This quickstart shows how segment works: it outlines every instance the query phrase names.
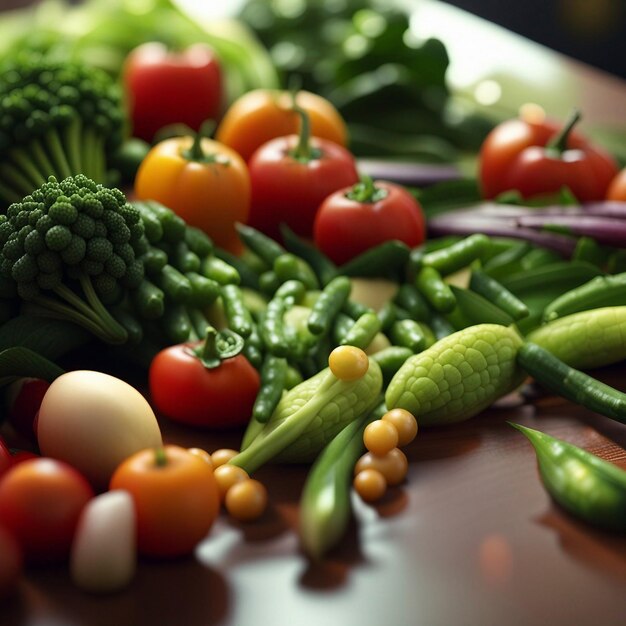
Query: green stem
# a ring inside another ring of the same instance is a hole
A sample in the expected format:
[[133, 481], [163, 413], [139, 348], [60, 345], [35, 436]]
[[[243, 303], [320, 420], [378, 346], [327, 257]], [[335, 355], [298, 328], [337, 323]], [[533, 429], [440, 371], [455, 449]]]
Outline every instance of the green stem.
[[16, 191], [9, 187], [0, 183], [0, 197], [8, 204], [16, 202], [20, 202], [23, 198]]
[[165, 467], [168, 463], [167, 456], [164, 447], [159, 447], [154, 449], [154, 459], [156, 467]]
[[100, 183], [104, 183], [106, 175], [106, 167], [104, 153], [104, 139], [100, 136], [94, 136], [93, 161], [93, 181]]
[[227, 166], [230, 162], [228, 158], [218, 154], [209, 154], [205, 153], [202, 147], [202, 139], [209, 138], [215, 126], [214, 120], [206, 120], [202, 125], [200, 129], [196, 134], [191, 148], [181, 151], [181, 155], [188, 160], [203, 163], [219, 163]]
[[53, 165], [39, 139], [36, 139], [31, 142], [29, 151], [33, 156], [37, 164], [45, 179], [52, 175], [58, 179], [59, 177], [58, 173]]
[[94, 139], [93, 132], [88, 128], [83, 130], [82, 137], [81, 162], [83, 174], [89, 178], [93, 179], [93, 171], [94, 165], [93, 161], [94, 149]]
[[65, 150], [72, 170], [75, 173], [82, 173], [81, 153], [80, 144], [80, 138], [82, 123], [78, 117], [69, 124], [65, 130], [64, 141]]
[[92, 320], [95, 324], [100, 322], [99, 318], [93, 310], [78, 296], [70, 289], [64, 285], [60, 285], [53, 289], [54, 293], [72, 306], [83, 315]]
[[[79, 274], [79, 281], [87, 299], [99, 321], [110, 334], [112, 339], [111, 343], [123, 343], [128, 339], [127, 332], [123, 326], [119, 324], [104, 306], [94, 290], [92, 282], [84, 273]], [[113, 340], [117, 337], [117, 341]]]
[[575, 108], [567, 122], [560, 132], [556, 135], [546, 144], [546, 148], [551, 151], [561, 154], [566, 150], [570, 134], [573, 128], [581, 119], [581, 112]]
[[310, 124], [310, 119], [308, 113], [301, 107], [297, 104], [294, 95], [293, 100], [293, 110], [300, 116], [301, 124], [298, 143], [296, 147], [292, 152], [292, 156], [296, 159], [304, 162], [308, 162], [314, 158], [310, 140], [311, 135]]
[[360, 203], [375, 203], [385, 198], [388, 194], [387, 189], [376, 187], [371, 177], [366, 175], [362, 175], [360, 182], [357, 183], [345, 194], [346, 198], [353, 200]]
[[27, 179], [23, 176], [19, 170], [12, 165], [7, 163], [5, 163], [0, 166], [0, 178], [11, 184], [15, 191], [23, 197], [30, 194], [34, 189]]
[[12, 150], [10, 154], [13, 160], [21, 169], [24, 174], [29, 177], [34, 189], [40, 186], [46, 182], [46, 178], [42, 175], [34, 165], [30, 157], [25, 154], [23, 150], [16, 149], [18, 150]]
[[60, 139], [56, 129], [52, 128], [45, 134], [46, 142], [56, 169], [59, 173], [62, 179], [72, 176], [72, 173], [68, 162]]

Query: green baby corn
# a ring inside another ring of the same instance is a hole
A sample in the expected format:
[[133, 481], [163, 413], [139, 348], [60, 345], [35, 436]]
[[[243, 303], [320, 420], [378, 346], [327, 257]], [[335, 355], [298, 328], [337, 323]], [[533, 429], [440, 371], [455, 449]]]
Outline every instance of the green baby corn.
[[514, 329], [494, 324], [481, 324], [466, 328], [442, 339], [426, 350], [409, 358], [393, 377], [386, 391], [385, 399], [388, 409], [403, 408], [413, 413], [420, 425], [436, 425], [463, 421], [475, 415], [492, 404], [497, 399], [513, 390], [523, 381], [524, 374], [516, 364], [516, 354], [523, 341]]

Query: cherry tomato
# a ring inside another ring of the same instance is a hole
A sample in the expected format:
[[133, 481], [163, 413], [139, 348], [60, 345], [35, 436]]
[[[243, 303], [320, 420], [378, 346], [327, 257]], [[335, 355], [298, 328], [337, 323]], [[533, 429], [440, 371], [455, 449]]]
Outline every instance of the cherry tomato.
[[227, 463], [238, 454], [238, 451], [231, 449], [226, 448], [222, 448], [215, 451], [211, 454], [211, 458], [213, 465], [215, 469]]
[[156, 132], [165, 126], [177, 123], [185, 124], [197, 132], [205, 119], [217, 119], [221, 113], [223, 97], [222, 74], [220, 64], [213, 50], [208, 45], [197, 43], [180, 52], [171, 52], [163, 43], [151, 42], [142, 45], [130, 52], [124, 67], [124, 83], [130, 104], [133, 135], [151, 143]]
[[24, 450], [20, 450], [12, 453], [12, 466], [25, 462], [25, 461], [34, 459], [41, 458], [40, 456], [32, 452]]
[[367, 502], [373, 502], [383, 497], [387, 489], [387, 482], [384, 476], [378, 469], [368, 468], [358, 472], [354, 478], [353, 485], [354, 489], [363, 500]]
[[226, 463], [216, 468], [214, 474], [218, 487], [221, 500], [223, 501], [227, 493], [232, 486], [237, 483], [249, 479], [249, 476], [246, 471], [239, 467]]
[[384, 477], [388, 485], [393, 486], [400, 484], [406, 476], [408, 469], [408, 460], [402, 451], [398, 448], [394, 448], [389, 452], [382, 456], [375, 455], [370, 452], [363, 455], [358, 461], [355, 467], [355, 475], [366, 469], [374, 469], [380, 472]]
[[234, 518], [240, 521], [252, 521], [259, 518], [265, 510], [267, 505], [267, 491], [263, 484], [254, 479], [248, 479], [235, 483], [227, 492], [225, 498], [225, 506], [230, 515]]
[[318, 248], [337, 264], [340, 265], [369, 249], [388, 240], [399, 240], [411, 247], [419, 246], [425, 239], [425, 218], [420, 204], [407, 190], [397, 184], [365, 178], [361, 182], [352, 187], [341, 189], [325, 198], [316, 213], [313, 230], [315, 242]]
[[[227, 110], [216, 132], [216, 139], [232, 148], [248, 161], [256, 149], [272, 139], [298, 133], [300, 118], [294, 108], [294, 98], [289, 91], [258, 89], [246, 93], [236, 100]], [[312, 135], [346, 146], [347, 142], [347, 129], [343, 118], [329, 101], [315, 94], [305, 91], [299, 91], [295, 96], [295, 102], [309, 114]]]
[[236, 222], [247, 222], [250, 206], [250, 180], [245, 162], [233, 149], [204, 137], [208, 127], [204, 126], [196, 137], [176, 137], [162, 141], [154, 146], [140, 165], [135, 181], [135, 194], [138, 199], [155, 200], [170, 208], [189, 224], [202, 230], [213, 239], [217, 245], [237, 254], [243, 249], [234, 226]]
[[328, 362], [330, 370], [338, 379], [347, 381], [356, 380], [365, 375], [369, 367], [369, 360], [367, 355], [362, 349], [353, 346], [343, 345], [333, 349], [329, 356]]
[[12, 594], [15, 590], [23, 569], [23, 559], [21, 549], [13, 534], [6, 529], [0, 526], [0, 601]]
[[36, 436], [34, 428], [36, 415], [41, 405], [44, 396], [51, 384], [44, 380], [29, 378], [24, 378], [16, 381], [8, 387], [6, 396], [8, 407], [8, 419], [15, 431], [27, 439], [32, 441], [36, 441]]
[[626, 202], [626, 168], [623, 168], [612, 180], [607, 191], [606, 199], [612, 201]]
[[416, 419], [409, 411], [401, 408], [396, 408], [388, 411], [381, 418], [383, 421], [391, 423], [395, 427], [398, 434], [398, 445], [403, 446], [407, 445], [417, 436], [418, 426]]
[[331, 193], [346, 186], [354, 184], [358, 179], [354, 157], [342, 146], [321, 138], [311, 137], [307, 113], [299, 109], [302, 121], [300, 136], [292, 135], [274, 139], [262, 145], [251, 157], [248, 164], [251, 183], [251, 206], [248, 224], [276, 239], [280, 238], [279, 225], [283, 222], [298, 234], [307, 237], [312, 237], [315, 214], [322, 201]]
[[212, 468], [202, 458], [178, 446], [167, 445], [159, 449], [146, 449], [133, 455], [120, 464], [112, 476], [110, 489], [125, 489], [131, 494], [136, 506], [139, 552], [147, 556], [172, 557], [189, 554], [208, 533], [219, 511], [219, 495]]
[[0, 437], [0, 477], [13, 465], [13, 459], [9, 449], [5, 442]]
[[68, 557], [75, 529], [84, 506], [94, 495], [92, 488], [84, 477], [68, 464], [48, 458], [40, 458], [23, 461], [11, 469], [0, 479], [0, 521], [16, 538], [28, 560], [43, 561], [57, 561]]
[[399, 437], [398, 432], [394, 425], [387, 421], [379, 420], [375, 420], [366, 427], [363, 434], [363, 441], [368, 451], [380, 456], [385, 455], [397, 446]]
[[248, 423], [260, 384], [260, 375], [241, 352], [225, 358], [216, 357], [217, 361], [208, 368], [207, 361], [200, 352], [200, 347], [208, 345], [201, 342], [196, 344], [187, 344], [172, 346], [161, 351], [154, 358], [149, 369], [149, 383], [152, 401], [158, 410], [172, 420], [200, 427], [215, 428], [237, 427]]
[[493, 198], [505, 191], [516, 190], [525, 198], [530, 198], [558, 193], [564, 187], [568, 187], [577, 199], [582, 202], [604, 199], [609, 184], [617, 172], [616, 162], [605, 150], [591, 144], [580, 135], [571, 131], [572, 126], [579, 120], [575, 114], [565, 127], [552, 121], [531, 119], [516, 119], [506, 121], [496, 127], [487, 137], [482, 145], [479, 157], [479, 178], [484, 197]]

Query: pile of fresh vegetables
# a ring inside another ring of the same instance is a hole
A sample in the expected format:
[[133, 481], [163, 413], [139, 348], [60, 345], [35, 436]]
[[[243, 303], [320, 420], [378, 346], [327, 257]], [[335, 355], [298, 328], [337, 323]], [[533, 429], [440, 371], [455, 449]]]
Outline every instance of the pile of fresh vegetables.
[[[196, 44], [175, 58], [139, 30], [118, 80], [86, 63], [81, 40], [62, 42], [47, 32], [45, 56], [21, 39], [19, 52], [7, 48], [0, 80], [0, 384], [5, 394], [4, 436], [24, 449], [13, 451], [0, 438], [0, 596], [10, 593], [23, 569], [44, 562], [68, 563], [75, 584], [92, 592], [113, 592], [131, 583], [139, 556], [166, 558], [190, 554], [210, 531], [222, 505], [233, 519], [250, 523], [262, 516], [273, 494], [253, 474], [267, 462], [312, 464], [301, 494], [300, 543], [311, 558], [320, 559], [341, 541], [350, 518], [352, 488], [366, 502], [375, 502], [404, 481], [409, 467], [404, 451], [422, 427], [452, 425], [476, 415], [532, 378], [546, 389], [618, 422], [626, 423], [626, 396], [583, 371], [626, 359], [625, 175], [611, 156], [572, 129], [581, 115], [562, 125], [537, 114], [499, 124], [485, 139], [478, 156], [478, 178], [413, 188], [363, 175], [352, 150], [355, 129], [341, 114], [362, 122], [345, 99], [353, 88], [368, 109], [377, 95], [357, 91], [370, 78], [345, 59], [333, 61], [346, 72], [335, 91], [345, 97], [340, 109], [317, 93], [240, 80], [238, 97], [232, 97], [234, 51], [211, 36], [163, 2], [156, 14], [184, 22], [176, 43]], [[545, 488], [566, 510], [599, 527], [626, 531], [626, 473], [585, 451], [515, 423], [534, 445]], [[240, 429], [240, 449], [185, 449], [163, 440], [159, 424], [168, 418], [190, 429]], [[371, 11], [356, 20], [373, 38], [370, 49], [383, 56], [390, 33], [374, 34]], [[427, 42], [410, 58], [421, 68], [439, 48]], [[306, 86], [319, 90], [321, 69], [303, 69]], [[443, 73], [425, 81], [445, 98]], [[412, 92], [411, 73], [388, 89]], [[392, 31], [401, 18], [391, 12], [384, 21]], [[119, 379], [121, 369], [135, 385]], [[421, 104], [433, 108], [433, 94]]]

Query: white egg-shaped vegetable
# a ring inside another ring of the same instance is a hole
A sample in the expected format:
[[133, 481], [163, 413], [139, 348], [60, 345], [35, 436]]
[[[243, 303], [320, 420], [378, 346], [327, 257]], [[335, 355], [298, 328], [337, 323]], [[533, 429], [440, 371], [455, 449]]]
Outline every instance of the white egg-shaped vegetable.
[[102, 593], [117, 591], [127, 586], [132, 580], [136, 571], [137, 553], [135, 504], [129, 492], [122, 490], [113, 490], [95, 497], [84, 507], [75, 533], [71, 551], [70, 568], [72, 579], [77, 586], [87, 591]]
[[115, 377], [100, 372], [77, 370], [62, 375], [54, 381], [44, 396], [40, 409], [37, 426], [37, 438], [42, 454], [65, 461], [80, 471], [97, 487], [106, 488], [114, 471], [121, 462], [139, 450], [162, 445], [162, 437], [155, 415], [146, 399], [131, 385]]

